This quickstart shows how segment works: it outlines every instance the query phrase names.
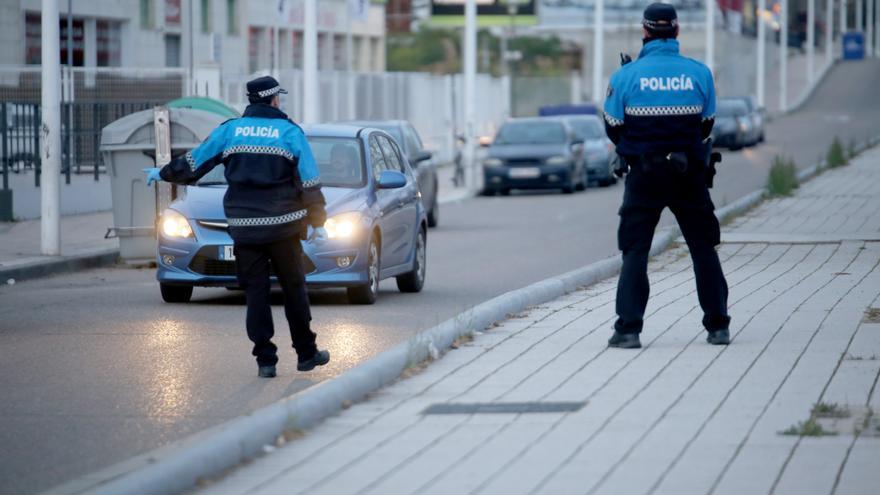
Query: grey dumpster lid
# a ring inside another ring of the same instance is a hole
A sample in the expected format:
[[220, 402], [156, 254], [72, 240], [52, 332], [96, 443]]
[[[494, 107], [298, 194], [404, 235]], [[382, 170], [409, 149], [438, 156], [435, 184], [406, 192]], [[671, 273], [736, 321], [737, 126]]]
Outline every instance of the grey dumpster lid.
[[[110, 123], [102, 129], [101, 149], [111, 149], [116, 146], [121, 145], [143, 144], [152, 147], [153, 143], [153, 133], [141, 133], [138, 137], [139, 141], [131, 142], [132, 137], [137, 131], [145, 126], [153, 126], [154, 113], [153, 108], [128, 115]], [[217, 114], [201, 110], [186, 108], [170, 108], [169, 112], [172, 126], [181, 125], [197, 136], [199, 142], [205, 140], [214, 129], [228, 119]], [[173, 143], [173, 147], [179, 144], [198, 144], [196, 143]], [[150, 139], [144, 139], [147, 135]]]

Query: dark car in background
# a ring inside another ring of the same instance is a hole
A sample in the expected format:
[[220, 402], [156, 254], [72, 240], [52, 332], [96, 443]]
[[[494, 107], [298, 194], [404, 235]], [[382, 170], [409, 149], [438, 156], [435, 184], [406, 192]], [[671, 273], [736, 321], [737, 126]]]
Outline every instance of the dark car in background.
[[565, 194], [584, 189], [588, 181], [584, 158], [584, 142], [578, 139], [567, 120], [559, 118], [537, 118], [512, 119], [502, 125], [487, 151], [487, 157], [483, 160], [484, 182], [483, 195], [508, 194], [513, 189], [561, 189]]
[[612, 159], [614, 155], [614, 146], [606, 134], [602, 120], [597, 115], [572, 115], [561, 118], [567, 121], [571, 128], [576, 140], [583, 141], [583, 147], [588, 183], [603, 186], [608, 186], [617, 182], [617, 178], [613, 173]]
[[438, 184], [436, 165], [433, 159], [433, 153], [425, 149], [422, 140], [415, 128], [408, 121], [400, 120], [379, 120], [375, 121], [354, 121], [347, 124], [378, 129], [387, 132], [395, 139], [403, 151], [416, 175], [421, 195], [422, 202], [427, 213], [429, 227], [436, 227], [439, 221]]
[[753, 126], [747, 104], [741, 99], [720, 98], [717, 102], [715, 122], [712, 132], [714, 146], [736, 150], [753, 144]]
[[750, 138], [750, 144], [764, 143], [765, 139], [765, 125], [766, 117], [764, 108], [758, 106], [757, 100], [751, 96], [744, 96], [740, 97], [731, 97], [728, 99], [742, 101], [746, 104], [748, 111], [748, 115], [751, 122], [751, 128], [752, 132]]

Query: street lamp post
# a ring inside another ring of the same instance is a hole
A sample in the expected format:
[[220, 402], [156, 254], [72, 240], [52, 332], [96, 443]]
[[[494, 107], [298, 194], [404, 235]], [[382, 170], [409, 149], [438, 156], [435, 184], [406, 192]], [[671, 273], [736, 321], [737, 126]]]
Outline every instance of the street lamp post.
[[474, 145], [475, 141], [475, 102], [476, 56], [476, 0], [466, 0], [465, 7], [465, 17], [463, 67], [463, 96], [465, 127], [465, 140], [463, 152], [464, 165], [470, 172], [470, 189], [476, 189], [477, 167], [474, 159], [475, 155]]
[[815, 64], [814, 60], [815, 54], [815, 0], [807, 0], [807, 34], [806, 38], [807, 48], [807, 68], [806, 66], [808, 84], [812, 84], [814, 77], [814, 72]]
[[833, 48], [833, 20], [834, 0], [827, 0], [826, 7], [825, 37], [826, 66], [832, 64]]
[[714, 73], [714, 56], [715, 34], [715, 23], [714, 19], [715, 9], [715, 0], [705, 0], [706, 33], [705, 48], [705, 61], [708, 68]]
[[874, 0], [867, 0], [866, 20], [865, 39], [865, 44], [866, 56], [870, 57], [874, 57], [874, 41], [873, 43], [875, 21], [874, 20]]
[[319, 118], [318, 98], [317, 49], [317, 0], [305, 0], [304, 5], [303, 57], [303, 123], [317, 123]]
[[43, 255], [61, 255], [60, 222], [60, 152], [61, 148], [60, 91], [60, 49], [59, 0], [42, 0], [41, 24], [42, 34], [41, 63], [42, 67], [41, 92], [41, 200], [41, 251]]
[[757, 100], [759, 108], [765, 107], [765, 96], [766, 46], [766, 24], [763, 15], [766, 11], [766, 0], [758, 0], [757, 38], [757, 56], [756, 85]]
[[788, 58], [787, 60], [788, 46], [788, 0], [781, 0], [780, 5], [780, 39], [779, 44], [780, 48], [779, 93], [779, 110], [783, 113], [787, 111], [787, 93], [788, 87], [787, 74]]
[[603, 44], [604, 36], [604, 0], [595, 0], [594, 22], [593, 59], [592, 101], [597, 104], [601, 101], [602, 93], [602, 86], [604, 62], [604, 49]]

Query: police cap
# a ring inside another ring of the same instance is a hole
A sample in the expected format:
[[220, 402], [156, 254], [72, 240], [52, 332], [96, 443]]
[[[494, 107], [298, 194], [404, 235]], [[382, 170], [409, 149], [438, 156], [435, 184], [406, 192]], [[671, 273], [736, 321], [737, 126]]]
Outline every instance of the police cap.
[[274, 77], [268, 76], [263, 76], [252, 80], [247, 83], [247, 96], [252, 99], [265, 99], [273, 96], [277, 94], [287, 94], [287, 91], [281, 88], [279, 83]]
[[673, 5], [657, 2], [649, 5], [644, 11], [642, 24], [652, 36], [659, 37], [671, 37], [675, 36], [678, 25], [677, 14]]

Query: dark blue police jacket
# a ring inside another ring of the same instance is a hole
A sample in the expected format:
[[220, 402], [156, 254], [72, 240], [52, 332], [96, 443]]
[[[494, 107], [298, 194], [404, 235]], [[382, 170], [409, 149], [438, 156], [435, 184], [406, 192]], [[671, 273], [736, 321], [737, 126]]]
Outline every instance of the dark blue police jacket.
[[306, 221], [315, 227], [323, 226], [326, 216], [317, 165], [302, 129], [291, 121], [283, 111], [266, 104], [252, 104], [246, 108], [243, 117], [226, 121], [213, 131], [201, 145], [169, 163], [160, 172], [163, 180], [180, 184], [192, 184], [219, 164], [224, 164], [228, 188], [224, 198], [224, 207], [231, 236], [236, 243], [255, 244], [271, 242], [305, 233]]
[[617, 152], [623, 156], [643, 156], [647, 154], [666, 154], [672, 152], [701, 153], [703, 136], [701, 128], [704, 122], [714, 119], [716, 100], [712, 74], [708, 67], [697, 61], [680, 55], [678, 41], [674, 39], [658, 39], [646, 42], [637, 60], [623, 66], [612, 76], [604, 107], [605, 119], [610, 127], [624, 126], [617, 144]]

